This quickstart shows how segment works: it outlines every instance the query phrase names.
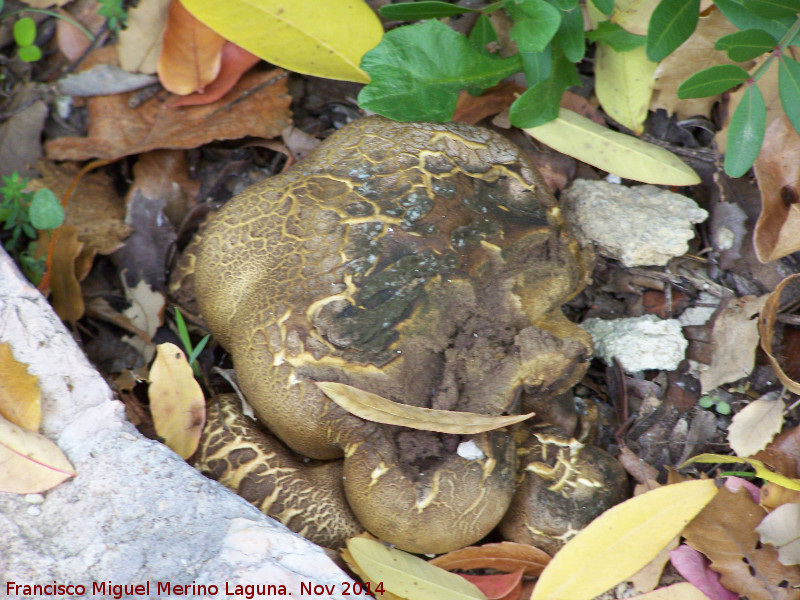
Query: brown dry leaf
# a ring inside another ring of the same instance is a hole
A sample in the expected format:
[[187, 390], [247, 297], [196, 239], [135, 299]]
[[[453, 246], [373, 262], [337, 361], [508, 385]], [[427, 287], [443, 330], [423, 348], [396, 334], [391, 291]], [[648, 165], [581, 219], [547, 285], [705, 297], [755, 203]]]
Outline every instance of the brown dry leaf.
[[731, 424], [728, 429], [728, 440], [732, 449], [738, 456], [749, 457], [764, 449], [773, 438], [781, 429], [783, 422], [783, 412], [785, 405], [776, 392], [768, 394], [750, 403], [733, 417]]
[[510, 416], [497, 416], [466, 412], [438, 410], [405, 405], [384, 398], [378, 395], [344, 384], [333, 382], [315, 382], [320, 390], [337, 404], [349, 412], [363, 419], [380, 423], [402, 426], [420, 430], [457, 434], [472, 434], [484, 432], [508, 426], [529, 419], [534, 413]]
[[800, 207], [797, 202], [800, 192], [800, 138], [786, 116], [782, 114], [771, 123], [767, 129], [761, 151], [754, 164], [754, 168], [761, 197], [762, 209], [755, 227], [753, 243], [758, 259], [764, 263], [781, 258], [800, 249]]
[[84, 244], [78, 240], [78, 230], [75, 226], [65, 225], [54, 231], [54, 237], [52, 259], [50, 270], [51, 303], [55, 311], [62, 320], [75, 323], [83, 316], [85, 309], [82, 292], [76, 270], [76, 260], [80, 255]]
[[780, 306], [781, 293], [788, 284], [800, 277], [800, 273], [788, 277], [781, 281], [774, 291], [769, 294], [760, 314], [759, 323], [759, 331], [761, 339], [761, 346], [768, 358], [777, 376], [783, 385], [792, 392], [797, 394], [800, 393], [800, 384], [787, 376], [775, 355], [773, 354], [772, 341], [774, 333], [775, 322]]
[[162, 85], [170, 92], [180, 95], [187, 95], [194, 92], [203, 92], [206, 86], [216, 79], [220, 70], [224, 38], [197, 19], [185, 9], [180, 0], [173, 0], [169, 7], [157, 72]]
[[754, 367], [756, 349], [759, 341], [758, 322], [754, 317], [762, 308], [767, 296], [756, 297], [746, 296], [730, 301], [716, 319], [713, 326], [711, 364], [701, 369], [700, 378], [702, 391], [706, 392], [726, 383], [748, 376]]
[[760, 546], [756, 528], [767, 513], [754, 503], [748, 491], [742, 488], [735, 494], [725, 488], [721, 488], [716, 497], [689, 525], [684, 531], [684, 536], [690, 546], [706, 555], [711, 561], [711, 568], [721, 575], [720, 583], [727, 589], [751, 600], [786, 600], [800, 598], [800, 568], [783, 566], [779, 563], [776, 550], [768, 546]]
[[[131, 232], [131, 228], [125, 224], [125, 207], [123, 201], [116, 192], [111, 178], [104, 171], [95, 171], [82, 176], [73, 191], [68, 204], [64, 224], [78, 228], [78, 239], [84, 243], [84, 247], [103, 255], [111, 254], [123, 245], [123, 241]], [[31, 189], [35, 190], [45, 187], [53, 191], [58, 198], [63, 198], [80, 170], [79, 166], [72, 163], [57, 164], [43, 159], [37, 166], [42, 175], [41, 179], [31, 181]]]
[[42, 421], [41, 400], [41, 395], [37, 377], [27, 372], [27, 365], [16, 360], [8, 342], [1, 342], [0, 347], [0, 414], [12, 423], [33, 431], [38, 431]]
[[658, 470], [633, 452], [624, 444], [620, 449], [619, 453], [616, 457], [622, 465], [625, 470], [639, 483], [644, 483], [650, 481], [656, 480], [658, 476]]
[[52, 488], [76, 474], [71, 464], [61, 451], [52, 441], [33, 431], [30, 431], [12, 423], [0, 416], [0, 481], [0, 492], [7, 492], [21, 494], [40, 493]]
[[[287, 92], [285, 72], [278, 69], [267, 71], [249, 71], [222, 100], [206, 105], [171, 109], [167, 107], [174, 97], [170, 96], [164, 102], [159, 98], [152, 98], [136, 108], [130, 108], [128, 103], [134, 92], [109, 96], [92, 97], [87, 101], [90, 116], [89, 137], [68, 137], [52, 140], [46, 146], [47, 155], [54, 160], [83, 160], [95, 157], [111, 159], [161, 148], [195, 148], [217, 139], [233, 139], [249, 136], [269, 138], [277, 137], [290, 122], [289, 106], [291, 99]], [[103, 61], [114, 61], [113, 48], [104, 48], [92, 54], [93, 60], [87, 60], [87, 68]]]
[[167, 445], [184, 459], [189, 458], [196, 450], [205, 421], [205, 400], [202, 390], [194, 377], [192, 369], [180, 348], [170, 343], [158, 344], [156, 358], [150, 370], [148, 393], [151, 412], [156, 431], [165, 441]]
[[[662, 108], [667, 110], [668, 114], [676, 114], [679, 119], [686, 119], [695, 115], [709, 116], [713, 105], [720, 99], [721, 95], [694, 99], [677, 99], [677, 89], [688, 77], [703, 69], [720, 64], [732, 64], [725, 52], [713, 50], [717, 39], [725, 35], [739, 31], [714, 7], [707, 16], [701, 16], [696, 29], [689, 39], [659, 64], [653, 76], [656, 80], [650, 105], [651, 110]], [[751, 68], [752, 63], [739, 63], [744, 69]]]
[[[768, 130], [772, 122], [784, 114], [778, 91], [778, 61], [773, 61], [766, 71], [758, 80], [758, 87], [763, 96], [767, 111], [766, 118], [766, 125]], [[727, 108], [727, 118], [723, 126], [715, 136], [715, 141], [721, 154], [725, 151], [730, 120], [746, 90], [748, 86], [742, 85], [739, 89], [731, 93]], [[748, 69], [752, 75], [763, 61], [768, 59], [771, 55], [767, 55], [756, 63], [753, 68]]]
[[[79, 29], [64, 19], [56, 19], [56, 37], [58, 48], [67, 58], [70, 62], [77, 61], [90, 46], [92, 42]], [[71, 4], [68, 11], [64, 9], [58, 9], [58, 13], [81, 23], [94, 34], [100, 33], [107, 19], [97, 13], [101, 5], [94, 0], [80, 0]]]
[[457, 104], [452, 120], [466, 123], [475, 124], [485, 118], [507, 110], [517, 97], [525, 91], [524, 87], [512, 82], [502, 82], [490, 88], [477, 97], [471, 95], [465, 91], [459, 93]]
[[[126, 297], [131, 305], [123, 311], [123, 315], [128, 318], [135, 328], [146, 333], [150, 341], [163, 322], [166, 299], [164, 293], [153, 289], [146, 281], [141, 280], [134, 286], [128, 286], [124, 273], [121, 278]], [[134, 337], [126, 336], [121, 339], [137, 349], [147, 363], [151, 360], [154, 352], [154, 348], [151, 342], [144, 340], [140, 336]]]
[[661, 487], [630, 499], [606, 511], [567, 543], [554, 557], [540, 577], [531, 600], [589, 600], [628, 578], [650, 562], [706, 505], [718, 493], [714, 480], [694, 480]]
[[20, 176], [29, 176], [34, 174], [33, 166], [42, 157], [41, 136], [49, 110], [47, 104], [40, 99], [35, 84], [31, 82], [14, 87], [11, 96], [12, 100], [3, 110], [9, 117], [0, 123], [0, 176], [7, 176], [17, 171]]
[[800, 565], [800, 504], [794, 503], [781, 505], [767, 515], [756, 528], [761, 542], [772, 545], [778, 550], [778, 559], [782, 565]]
[[160, 55], [164, 29], [166, 25], [167, 13], [172, 0], [140, 0], [135, 8], [131, 8], [128, 13], [128, 25], [119, 35], [119, 41], [117, 48], [119, 63], [126, 71], [152, 74], [156, 72], [158, 61]]
[[447, 570], [492, 569], [507, 573], [512, 573], [522, 569], [527, 576], [538, 576], [550, 560], [550, 556], [543, 551], [530, 545], [513, 542], [502, 542], [470, 547], [453, 551], [432, 559], [430, 563]]
[[171, 103], [171, 107], [189, 106], [206, 104], [217, 101], [225, 95], [247, 71], [261, 60], [259, 57], [236, 45], [231, 42], [226, 42], [222, 50], [220, 72], [216, 79], [205, 88], [203, 92], [195, 93], [178, 99]]
[[139, 155], [134, 171], [135, 186], [140, 189], [141, 193], [148, 198], [163, 198], [166, 204], [163, 211], [173, 225], [177, 228], [185, 217], [187, 212], [197, 204], [197, 198], [200, 188], [200, 180], [191, 178], [185, 151], [179, 150], [156, 150]]
[[632, 576], [629, 579], [637, 592], [650, 592], [656, 588], [664, 571], [666, 565], [670, 559], [670, 552], [678, 547], [680, 536], [676, 536], [660, 551], [658, 555], [645, 566]]

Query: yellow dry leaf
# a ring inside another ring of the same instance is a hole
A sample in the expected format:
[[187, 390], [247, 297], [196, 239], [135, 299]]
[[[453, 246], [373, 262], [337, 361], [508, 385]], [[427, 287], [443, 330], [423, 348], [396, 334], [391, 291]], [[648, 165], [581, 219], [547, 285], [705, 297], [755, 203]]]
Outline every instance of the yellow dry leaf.
[[685, 582], [678, 583], [643, 594], [632, 597], [628, 600], [708, 600], [707, 596], [691, 583]]
[[150, 370], [148, 393], [150, 408], [156, 431], [165, 441], [168, 446], [183, 458], [188, 458], [195, 452], [205, 421], [205, 402], [202, 390], [196, 380], [184, 353], [176, 345], [169, 343], [158, 344], [155, 360]]
[[353, 560], [371, 581], [383, 582], [385, 590], [409, 600], [440, 600], [444, 598], [451, 600], [486, 600], [485, 595], [473, 584], [458, 575], [446, 571], [408, 553], [388, 547], [379, 542], [361, 537], [357, 537], [347, 540], [347, 547]]
[[692, 480], [662, 487], [633, 498], [606, 511], [565, 545], [555, 556], [541, 575], [530, 600], [589, 600], [631, 576], [653, 559], [703, 508], [718, 493], [714, 480]]
[[334, 382], [316, 382], [319, 389], [337, 404], [349, 412], [365, 420], [392, 425], [397, 425], [421, 430], [455, 434], [472, 434], [484, 432], [512, 425], [532, 417], [534, 413], [511, 416], [496, 416], [467, 412], [436, 410], [406, 405], [391, 401], [380, 396], [348, 385]]
[[353, 573], [363, 582], [365, 586], [368, 586], [371, 593], [382, 600], [407, 600], [386, 590], [385, 586], [381, 588], [384, 592], [377, 591], [381, 583], [372, 581], [358, 566], [347, 548], [343, 548], [339, 550], [342, 559]]
[[203, 0], [183, 0], [184, 6], [196, 17], [227, 39], [270, 63], [300, 73], [333, 79], [365, 83], [369, 82], [369, 76], [359, 67], [362, 56], [379, 43], [383, 33], [383, 29], [376, 15], [363, 0], [326, 0], [322, 2], [310, 2], [306, 0]]
[[617, 0], [614, 4], [614, 10], [609, 19], [631, 33], [638, 35], [646, 35], [651, 15], [660, 0]]
[[77, 227], [70, 225], [64, 225], [54, 231], [55, 240], [53, 246], [50, 283], [51, 295], [51, 303], [55, 311], [62, 320], [74, 323], [82, 317], [85, 311], [85, 306], [76, 268], [77, 262], [83, 248], [83, 242], [79, 241]]
[[645, 48], [641, 47], [625, 52], [618, 52], [608, 45], [601, 42], [597, 44], [595, 64], [595, 87], [598, 99], [606, 113], [616, 121], [638, 135], [642, 133], [644, 122], [647, 116], [654, 83], [653, 77], [657, 64], [647, 59]]
[[713, 464], [717, 463], [724, 464], [748, 464], [754, 468], [756, 476], [760, 478], [780, 486], [791, 490], [800, 491], [800, 479], [791, 478], [776, 472], [771, 471], [762, 461], [752, 458], [710, 454], [706, 453], [693, 457], [682, 464], [679, 468], [681, 469], [692, 463], [708, 463]]
[[52, 441], [37, 433], [14, 424], [0, 416], [0, 488], [0, 492], [7, 492], [21, 494], [40, 493], [52, 488], [76, 474], [71, 464], [61, 451]]
[[154, 74], [156, 71], [162, 43], [164, 29], [166, 25], [167, 13], [171, 0], [140, 0], [137, 5], [128, 11], [128, 26], [118, 34], [117, 49], [120, 65], [126, 71]]
[[779, 392], [775, 392], [752, 402], [734, 416], [728, 430], [728, 440], [732, 450], [739, 456], [751, 456], [764, 449], [773, 438], [781, 429], [783, 422], [783, 412], [785, 406], [782, 400], [773, 396]]
[[560, 152], [621, 177], [652, 184], [673, 185], [693, 185], [699, 183], [700, 179], [696, 172], [669, 151], [631, 136], [613, 131], [573, 112], [562, 108], [557, 119], [537, 127], [523, 130], [536, 139]]
[[26, 364], [17, 361], [14, 357], [9, 343], [4, 342], [0, 344], [0, 414], [12, 423], [19, 425], [31, 431], [38, 431], [42, 419], [40, 390], [37, 377], [28, 373]]

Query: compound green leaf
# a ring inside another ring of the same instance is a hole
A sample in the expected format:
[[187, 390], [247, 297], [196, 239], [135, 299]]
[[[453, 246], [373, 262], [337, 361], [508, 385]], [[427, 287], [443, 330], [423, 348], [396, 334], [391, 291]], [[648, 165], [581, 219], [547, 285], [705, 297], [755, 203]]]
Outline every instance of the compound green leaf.
[[796, 132], [800, 132], [800, 102], [797, 101], [800, 99], [800, 63], [786, 55], [782, 55], [779, 61], [779, 95], [784, 112], [791, 123]]
[[791, 17], [784, 17], [776, 19], [772, 19], [761, 16], [751, 11], [743, 5], [743, 0], [714, 0], [715, 5], [732, 24], [741, 30], [754, 29], [760, 29], [769, 33], [776, 39], [780, 39], [784, 36], [796, 20]]
[[566, 544], [554, 557], [541, 574], [530, 600], [590, 600], [637, 572], [646, 565], [713, 499], [718, 490], [713, 479], [687, 481], [658, 488], [630, 499], [606, 511]]
[[384, 31], [377, 16], [363, 0], [326, 0], [322, 2], [310, 2], [303, 0], [181, 0], [186, 9], [202, 22], [228, 40], [271, 63], [299, 73], [334, 79], [367, 83], [370, 77], [358, 66], [364, 54], [378, 44]]
[[679, 86], [677, 93], [679, 99], [697, 98], [716, 95], [724, 92], [746, 81], [750, 76], [748, 72], [736, 65], [716, 65], [696, 73], [690, 77]]
[[586, 37], [589, 41], [596, 42], [603, 42], [618, 52], [626, 52], [642, 46], [646, 43], [646, 37], [633, 34], [627, 31], [619, 25], [610, 21], [601, 21], [595, 30], [587, 32]]
[[715, 49], [727, 52], [729, 58], [735, 62], [745, 62], [755, 58], [767, 52], [771, 52], [778, 45], [778, 41], [765, 31], [756, 29], [741, 31], [721, 37], [715, 42]]
[[379, 12], [384, 18], [398, 20], [417, 20], [439, 18], [463, 14], [470, 12], [478, 12], [477, 10], [459, 6], [447, 2], [432, 0], [424, 0], [417, 2], [404, 2], [397, 4], [392, 4], [381, 7]]
[[573, 112], [562, 108], [557, 119], [538, 127], [524, 129], [528, 134], [552, 148], [598, 168], [625, 178], [648, 183], [663, 185], [694, 185], [700, 182], [699, 176], [675, 155], [664, 149], [631, 136], [613, 131]]
[[544, 51], [536, 53], [522, 52], [520, 53], [523, 69], [528, 87], [532, 87], [550, 77], [552, 73], [554, 58], [552, 45], [549, 45]]
[[614, 0], [592, 0], [592, 4], [602, 13], [606, 15], [611, 15], [614, 9]]
[[543, 0], [525, 0], [516, 7], [528, 18], [516, 18], [510, 34], [521, 52], [541, 52], [551, 41], [560, 27], [561, 19], [561, 12], [556, 8]]
[[450, 120], [455, 109], [458, 92], [463, 89], [478, 90], [489, 87], [522, 68], [520, 57], [494, 58], [472, 47], [466, 38], [437, 20], [431, 20], [423, 23], [399, 28], [387, 33], [377, 47], [365, 54], [361, 65], [373, 81], [361, 90], [357, 101], [363, 108], [399, 121], [425, 120], [443, 122]]
[[760, 89], [754, 84], [749, 84], [730, 121], [724, 166], [725, 172], [732, 177], [740, 177], [748, 171], [759, 154], [766, 129], [766, 107]]
[[746, 9], [755, 14], [769, 19], [787, 17], [791, 18], [796, 16], [800, 9], [800, 0], [743, 0], [743, 4]]
[[512, 103], [509, 113], [509, 117], [512, 124], [521, 128], [537, 127], [557, 118], [559, 114], [560, 102], [564, 91], [571, 86], [580, 84], [575, 65], [566, 58], [563, 53], [558, 52], [553, 67], [553, 71], [551, 76], [531, 87]]
[[652, 13], [648, 27], [646, 50], [648, 59], [654, 62], [658, 62], [662, 60], [676, 49], [691, 36], [695, 29], [699, 18], [699, 12], [700, 0], [662, 0]]
[[34, 195], [29, 207], [29, 216], [32, 226], [39, 230], [48, 230], [57, 228], [63, 223], [64, 217], [64, 211], [62, 206], [55, 194], [46, 187], [37, 191]]

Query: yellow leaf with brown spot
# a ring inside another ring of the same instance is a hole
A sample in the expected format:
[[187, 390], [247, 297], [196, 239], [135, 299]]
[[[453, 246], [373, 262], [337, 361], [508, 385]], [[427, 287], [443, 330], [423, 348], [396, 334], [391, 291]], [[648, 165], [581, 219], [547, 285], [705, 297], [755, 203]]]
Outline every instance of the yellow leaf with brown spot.
[[544, 570], [537, 583], [531, 600], [589, 600], [625, 580], [646, 565], [713, 499], [718, 490], [713, 479], [687, 481], [658, 488], [630, 499], [606, 511], [563, 547]]
[[61, 451], [52, 441], [37, 433], [21, 427], [0, 416], [0, 488], [0, 492], [7, 492], [21, 494], [40, 493], [49, 489], [76, 475], [73, 467]]
[[609, 116], [638, 135], [642, 133], [644, 122], [647, 116], [654, 83], [653, 77], [657, 64], [648, 60], [644, 46], [625, 52], [617, 51], [607, 44], [601, 42], [596, 45], [595, 70], [596, 78], [595, 91], [603, 108]]
[[155, 360], [150, 370], [148, 393], [150, 408], [156, 431], [170, 448], [184, 458], [190, 457], [196, 450], [205, 421], [205, 400], [202, 390], [196, 380], [184, 353], [175, 344], [163, 343], [158, 346]]
[[455, 434], [473, 434], [493, 430], [520, 422], [532, 417], [534, 413], [511, 416], [495, 416], [468, 412], [450, 411], [429, 409], [401, 404], [384, 398], [378, 395], [344, 384], [332, 382], [316, 382], [319, 389], [334, 402], [352, 414], [369, 421], [406, 427], [421, 430]]
[[32, 431], [38, 431], [42, 419], [40, 390], [37, 377], [28, 373], [26, 364], [17, 361], [14, 357], [9, 343], [3, 341], [0, 345], [0, 414], [11, 422]]

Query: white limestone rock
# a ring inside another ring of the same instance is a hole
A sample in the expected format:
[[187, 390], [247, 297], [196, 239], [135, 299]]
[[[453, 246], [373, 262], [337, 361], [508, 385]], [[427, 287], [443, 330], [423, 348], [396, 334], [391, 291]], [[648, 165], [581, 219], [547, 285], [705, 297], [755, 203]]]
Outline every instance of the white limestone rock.
[[648, 369], [675, 370], [683, 359], [688, 342], [683, 336], [680, 322], [675, 319], [663, 320], [653, 315], [647, 315], [640, 317], [608, 320], [593, 318], [585, 320], [581, 325], [592, 337], [595, 348], [595, 354], [611, 366], [615, 357], [619, 360], [626, 372], [634, 372]]
[[647, 265], [665, 265], [672, 257], [683, 255], [688, 249], [688, 241], [694, 237], [693, 224], [704, 221], [709, 214], [689, 198], [651, 185], [628, 187], [605, 182], [578, 179], [561, 196], [562, 206], [582, 243], [596, 243], [600, 255], [618, 260], [627, 267]]

